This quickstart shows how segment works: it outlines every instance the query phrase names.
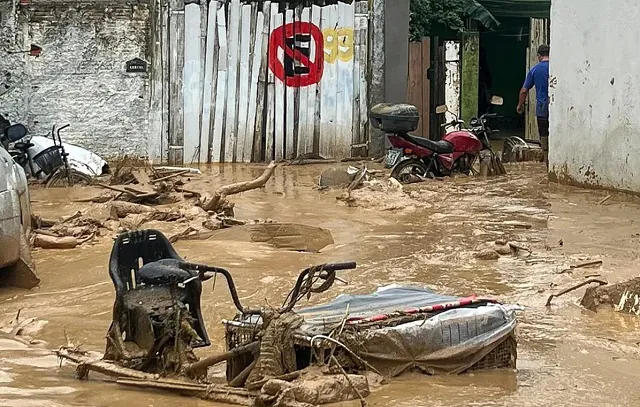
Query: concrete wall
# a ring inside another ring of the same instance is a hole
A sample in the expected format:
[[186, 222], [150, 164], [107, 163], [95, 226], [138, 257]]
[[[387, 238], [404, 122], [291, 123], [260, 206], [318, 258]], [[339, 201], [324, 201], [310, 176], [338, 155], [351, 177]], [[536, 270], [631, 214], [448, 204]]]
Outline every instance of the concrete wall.
[[[68, 123], [72, 126], [62, 133], [65, 141], [87, 148], [106, 157], [127, 154], [146, 157], [149, 153], [149, 121], [150, 87], [147, 73], [126, 73], [126, 61], [137, 57], [149, 61], [150, 18], [148, 5], [143, 2], [114, 1], [74, 2], [55, 0], [34, 0], [29, 7], [18, 6], [14, 16], [2, 14], [2, 40], [8, 49], [28, 49], [31, 42], [43, 48], [41, 57], [36, 58], [20, 55], [11, 59], [19, 62], [1, 63], [2, 74], [17, 75], [10, 81], [14, 88], [0, 98], [0, 113], [6, 113], [12, 121], [20, 121], [27, 126], [32, 134], [43, 135], [50, 131], [52, 124], [64, 125]], [[15, 25], [5, 25], [4, 18]], [[3, 9], [11, 3], [3, 2]], [[12, 38], [15, 44], [7, 43]]]
[[23, 27], [18, 26], [17, 19], [15, 2], [0, 2], [0, 114], [12, 122], [22, 119], [21, 112], [26, 111], [28, 101], [25, 94], [25, 83], [26, 79], [25, 66], [25, 62], [27, 58], [25, 54], [19, 53], [11, 54], [10, 52], [22, 50], [25, 43], [24, 39], [25, 35]]
[[[409, 46], [409, 32], [410, 0], [372, 0], [371, 42], [370, 63], [371, 71], [369, 87], [369, 99], [370, 107], [379, 103], [408, 103], [408, 97], [407, 87], [408, 81]], [[385, 153], [385, 148], [390, 146], [384, 133], [370, 126], [369, 132], [370, 136], [369, 156], [379, 156]]]
[[637, 23], [640, 19], [640, 3], [636, 0], [565, 0], [552, 2], [551, 22], [550, 135], [550, 168], [552, 175], [562, 182], [573, 183], [640, 192], [640, 87], [640, 56], [637, 51], [640, 35]]

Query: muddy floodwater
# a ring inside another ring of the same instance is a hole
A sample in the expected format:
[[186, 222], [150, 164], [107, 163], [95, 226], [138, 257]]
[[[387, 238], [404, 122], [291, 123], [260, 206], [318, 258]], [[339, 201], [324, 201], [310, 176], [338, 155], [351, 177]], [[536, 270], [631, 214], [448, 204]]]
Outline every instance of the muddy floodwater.
[[[525, 310], [519, 313], [517, 369], [482, 372], [452, 377], [431, 377], [419, 374], [402, 376], [371, 395], [367, 402], [373, 406], [640, 406], [640, 318], [613, 312], [590, 313], [577, 305], [584, 289], [558, 298], [550, 309], [544, 306], [549, 295], [580, 282], [592, 274], [613, 283], [638, 275], [640, 252], [640, 206], [638, 198], [616, 195], [599, 205], [607, 193], [545, 184], [540, 165], [508, 166], [509, 176], [488, 181], [466, 177], [407, 186], [403, 199], [388, 199], [383, 192], [371, 194], [361, 207], [349, 207], [335, 199], [339, 192], [315, 190], [314, 186], [323, 166], [280, 167], [265, 189], [234, 196], [237, 219], [271, 219], [323, 227], [332, 231], [335, 244], [316, 254], [281, 251], [261, 243], [251, 243], [242, 227], [223, 230], [207, 241], [179, 241], [174, 247], [186, 259], [230, 269], [244, 305], [281, 304], [301, 268], [325, 262], [355, 260], [359, 268], [341, 274], [351, 285], [338, 285], [311, 300], [312, 305], [345, 292], [367, 293], [389, 283], [427, 286], [446, 294], [496, 296], [503, 302], [523, 305]], [[5, 290], [0, 293], [2, 319], [11, 320], [20, 309], [22, 318], [37, 318], [40, 322], [32, 336], [47, 343], [32, 348], [13, 341], [0, 339], [0, 406], [212, 406], [216, 404], [154, 391], [144, 392], [121, 387], [92, 372], [89, 381], [75, 381], [73, 365], [63, 365], [49, 352], [71, 339], [89, 350], [103, 351], [115, 293], [107, 268], [112, 241], [104, 238], [100, 243], [71, 250], [36, 250], [34, 254], [42, 286], [32, 291]], [[222, 319], [234, 317], [235, 310], [225, 284], [205, 282], [201, 306], [213, 345], [199, 353], [218, 352], [224, 348]], [[73, 200], [97, 194], [95, 190], [77, 189], [72, 191], [33, 190], [33, 212], [45, 217], [61, 217], [87, 206]], [[201, 190], [257, 176], [263, 168], [247, 166], [208, 169], [198, 182]], [[532, 255], [506, 256], [488, 262], [474, 258], [476, 248], [501, 237], [531, 247]], [[603, 259], [603, 267], [562, 272], [572, 264], [592, 259]]]

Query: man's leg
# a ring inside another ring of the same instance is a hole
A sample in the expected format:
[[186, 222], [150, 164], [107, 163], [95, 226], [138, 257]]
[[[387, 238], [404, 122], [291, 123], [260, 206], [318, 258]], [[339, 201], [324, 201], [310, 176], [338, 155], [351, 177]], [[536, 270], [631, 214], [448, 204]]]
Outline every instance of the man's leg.
[[548, 118], [541, 117], [537, 117], [537, 121], [539, 134], [542, 148], [543, 152], [544, 160], [547, 166], [547, 171], [549, 167], [548, 158], [548, 149], [549, 127], [549, 122]]

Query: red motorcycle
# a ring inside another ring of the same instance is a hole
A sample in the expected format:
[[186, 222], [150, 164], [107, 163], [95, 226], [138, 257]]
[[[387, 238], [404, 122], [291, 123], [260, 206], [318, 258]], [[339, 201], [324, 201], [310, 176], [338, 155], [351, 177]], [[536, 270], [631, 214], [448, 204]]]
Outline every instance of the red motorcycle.
[[[469, 175], [475, 171], [473, 165], [478, 160], [481, 151], [488, 150], [493, 155], [489, 139], [490, 134], [499, 133], [499, 130], [491, 130], [488, 125], [488, 119], [499, 117], [494, 113], [483, 114], [479, 119], [473, 118], [470, 123], [471, 129], [459, 129], [465, 122], [455, 117], [451, 122], [441, 125], [446, 128], [455, 127], [459, 128], [446, 134], [441, 140], [437, 141], [408, 134], [418, 128], [419, 114], [416, 107], [408, 104], [378, 104], [371, 109], [370, 118], [374, 127], [387, 133], [387, 137], [393, 147], [387, 154], [386, 164], [393, 167], [391, 176], [402, 183], [410, 182], [416, 178], [430, 178], [450, 175], [456, 172]], [[502, 98], [494, 96], [491, 101], [492, 105], [502, 105]], [[448, 111], [447, 106], [438, 106], [436, 113], [441, 114]]]

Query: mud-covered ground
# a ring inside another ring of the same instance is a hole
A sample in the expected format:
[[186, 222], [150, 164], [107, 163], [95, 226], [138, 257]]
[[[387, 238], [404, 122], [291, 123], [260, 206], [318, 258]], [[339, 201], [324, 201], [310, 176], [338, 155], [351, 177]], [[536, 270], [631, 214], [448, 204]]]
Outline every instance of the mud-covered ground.
[[[517, 371], [491, 371], [453, 377], [430, 377], [416, 374], [398, 378], [368, 399], [370, 406], [422, 406], [631, 406], [640, 404], [640, 323], [637, 317], [610, 312], [590, 313], [577, 305], [583, 289], [557, 299], [549, 310], [544, 305], [549, 295], [595, 274], [613, 283], [637, 275], [640, 237], [640, 205], [638, 199], [617, 194], [599, 206], [606, 193], [545, 184], [541, 165], [508, 166], [509, 176], [487, 180], [462, 178], [411, 185], [402, 192], [361, 191], [354, 193], [358, 207], [349, 207], [335, 199], [339, 191], [318, 191], [313, 187], [324, 166], [280, 167], [265, 188], [234, 197], [237, 218], [296, 222], [330, 229], [336, 242], [318, 254], [287, 252], [249, 241], [241, 227], [223, 230], [207, 241], [178, 241], [175, 248], [187, 259], [228, 268], [232, 272], [244, 304], [280, 303], [291, 287], [299, 269], [321, 262], [356, 260], [359, 268], [341, 275], [352, 283], [311, 299], [315, 304], [343, 292], [368, 292], [388, 283], [415, 284], [458, 295], [492, 295], [527, 308], [519, 315]], [[34, 251], [42, 287], [31, 291], [5, 290], [0, 293], [2, 319], [11, 320], [20, 308], [22, 318], [37, 318], [42, 324], [33, 326], [33, 336], [47, 343], [32, 348], [8, 339], [0, 339], [0, 406], [160, 406], [169, 405], [196, 406], [213, 404], [158, 392], [132, 391], [104, 381], [97, 375], [82, 383], [73, 379], [74, 367], [60, 364], [48, 351], [66, 343], [66, 336], [87, 349], [102, 351], [115, 293], [106, 269], [112, 241], [104, 238], [99, 243], [62, 251]], [[233, 317], [235, 310], [225, 286], [206, 283], [202, 306], [213, 345], [206, 353], [223, 349], [223, 330], [219, 320]], [[34, 190], [32, 194], [34, 212], [45, 217], [59, 217], [87, 207], [72, 200], [94, 195], [96, 191], [78, 189], [71, 191]], [[197, 181], [201, 189], [212, 188], [231, 182], [250, 179], [261, 173], [261, 167], [214, 168]], [[502, 237], [532, 248], [532, 255], [504, 256], [497, 260], [478, 260], [473, 254], [484, 245]], [[561, 272], [570, 265], [593, 259], [603, 259], [603, 267]], [[98, 205], [90, 211], [97, 216], [108, 214]]]

